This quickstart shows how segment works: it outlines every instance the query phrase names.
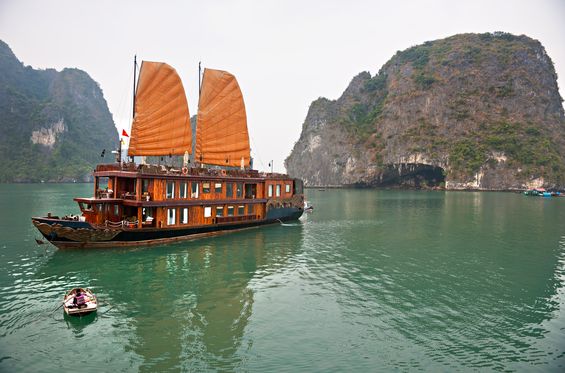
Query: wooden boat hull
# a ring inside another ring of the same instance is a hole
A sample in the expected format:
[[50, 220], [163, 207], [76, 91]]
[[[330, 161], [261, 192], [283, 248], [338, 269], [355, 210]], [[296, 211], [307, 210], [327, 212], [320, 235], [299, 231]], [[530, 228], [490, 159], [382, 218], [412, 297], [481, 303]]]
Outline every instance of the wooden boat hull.
[[157, 228], [128, 228], [112, 229], [105, 227], [96, 227], [86, 222], [40, 217], [32, 217], [32, 222], [47, 240], [59, 248], [100, 248], [150, 246], [168, 244], [187, 240], [216, 235], [272, 224], [277, 224], [283, 221], [298, 220], [304, 211], [299, 208], [289, 207], [271, 210], [265, 219], [212, 224], [208, 225], [185, 227]]
[[[97, 301], [96, 297], [90, 289], [86, 289], [82, 288], [74, 288], [67, 293], [64, 298], [63, 303], [63, 307], [64, 311], [67, 315], [74, 316], [79, 316], [89, 314], [97, 310]], [[79, 289], [86, 295], [86, 302], [85, 307], [77, 308], [79, 307], [73, 307], [73, 299], [76, 293], [74, 292]]]

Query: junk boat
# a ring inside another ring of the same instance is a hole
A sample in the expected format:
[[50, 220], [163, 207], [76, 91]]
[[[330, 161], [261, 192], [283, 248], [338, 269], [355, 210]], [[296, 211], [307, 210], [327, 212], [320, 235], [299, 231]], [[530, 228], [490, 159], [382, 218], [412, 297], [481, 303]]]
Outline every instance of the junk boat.
[[[65, 295], [63, 302], [63, 307], [66, 314], [71, 315], [83, 315], [88, 314], [97, 310], [97, 300], [94, 294], [90, 289], [78, 288], [74, 288]], [[83, 300], [78, 302], [83, 304], [79, 304], [74, 300], [79, 296], [78, 291], [82, 296]]]
[[[204, 69], [201, 82], [196, 127], [193, 134], [187, 101], [182, 83], [175, 69], [165, 63], [144, 61], [141, 65], [138, 82], [134, 89], [133, 119], [127, 162], [122, 161], [120, 142], [116, 163], [98, 165], [94, 171], [94, 192], [91, 198], [75, 198], [82, 215], [60, 217], [49, 214], [45, 217], [33, 217], [32, 222], [46, 239], [59, 248], [83, 248], [156, 245], [297, 219], [304, 213], [303, 182], [283, 174], [258, 172], [252, 169], [246, 114], [242, 93], [235, 77], [227, 71]], [[178, 160], [177, 165], [147, 164], [146, 156]], [[134, 59], [134, 83], [137, 69]]]

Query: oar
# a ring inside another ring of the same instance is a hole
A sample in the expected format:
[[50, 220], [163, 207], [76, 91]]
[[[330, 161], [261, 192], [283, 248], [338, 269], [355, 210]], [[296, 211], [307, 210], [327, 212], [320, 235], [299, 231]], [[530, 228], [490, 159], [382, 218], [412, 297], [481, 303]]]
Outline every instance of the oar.
[[54, 313], [54, 312], [58, 310], [64, 305], [64, 300], [59, 306], [50, 313], [50, 315]]
[[113, 306], [112, 306], [105, 311], [101, 313], [98, 314], [101, 316], [107, 313], [112, 309], [115, 307]]

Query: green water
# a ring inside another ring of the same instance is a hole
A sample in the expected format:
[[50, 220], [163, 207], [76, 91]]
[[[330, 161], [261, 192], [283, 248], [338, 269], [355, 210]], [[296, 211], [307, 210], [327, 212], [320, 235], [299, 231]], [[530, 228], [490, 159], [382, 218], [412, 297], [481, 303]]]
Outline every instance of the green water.
[[[409, 370], [442, 371], [464, 370], [565, 371], [565, 198], [543, 199], [508, 193], [462, 193], [350, 190], [306, 191], [316, 210], [293, 225], [273, 226], [167, 246], [135, 249], [58, 250], [50, 245], [37, 246], [33, 238], [40, 237], [28, 218], [33, 215], [79, 213], [71, 197], [91, 195], [92, 185], [41, 185], [0, 185], [0, 372], [46, 372], [79, 371], [128, 371], [157, 372], [178, 371], [305, 372]], [[77, 285], [92, 288], [102, 304], [97, 314], [81, 318], [65, 318], [58, 304], [66, 290]]]

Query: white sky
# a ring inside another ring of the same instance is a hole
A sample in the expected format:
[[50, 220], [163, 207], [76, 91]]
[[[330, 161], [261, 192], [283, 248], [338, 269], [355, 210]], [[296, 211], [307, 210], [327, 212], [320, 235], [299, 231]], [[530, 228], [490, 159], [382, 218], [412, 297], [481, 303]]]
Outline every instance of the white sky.
[[198, 60], [206, 67], [227, 70], [237, 77], [245, 99], [255, 169], [267, 170], [269, 161], [274, 160], [274, 171], [284, 172], [283, 162], [298, 139], [310, 103], [319, 97], [338, 98], [355, 74], [366, 70], [374, 74], [397, 50], [459, 33], [503, 31], [530, 36], [543, 44], [555, 65], [562, 97], [565, 75], [565, 0], [514, 0], [433, 1], [291, 0], [286, 1], [260, 0], [230, 1], [226, 0], [172, 1], [64, 0], [58, 1], [0, 0], [0, 39], [5, 41], [24, 64], [43, 69], [73, 67], [84, 70], [100, 84], [119, 132], [124, 128], [129, 132], [131, 123], [132, 67], [134, 53], [139, 59], [167, 62], [179, 72], [186, 90], [191, 116], [197, 113]]

